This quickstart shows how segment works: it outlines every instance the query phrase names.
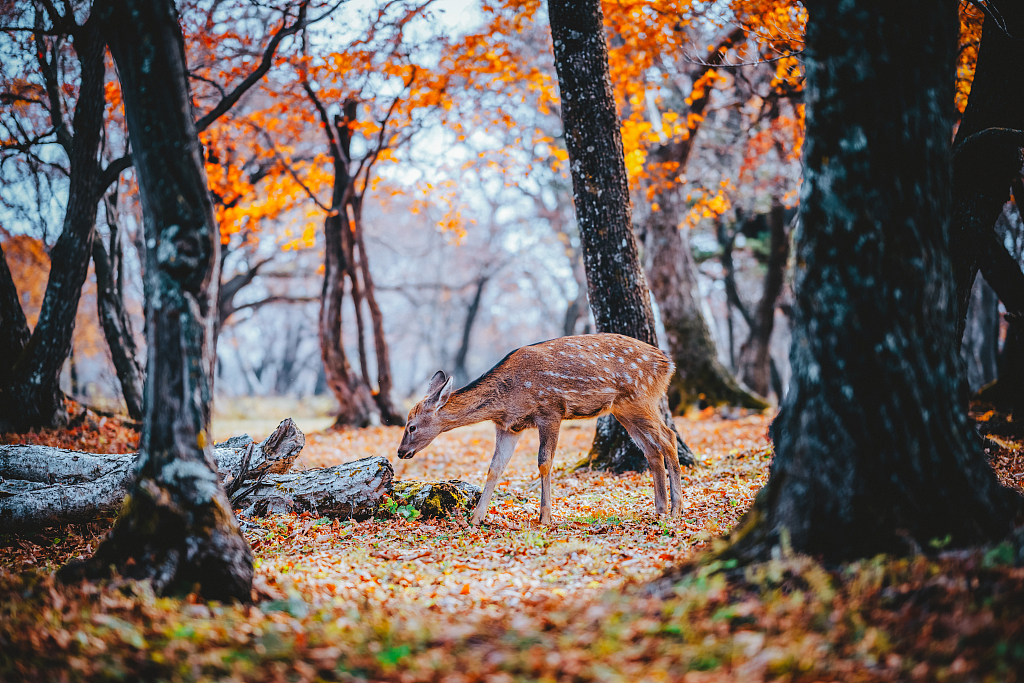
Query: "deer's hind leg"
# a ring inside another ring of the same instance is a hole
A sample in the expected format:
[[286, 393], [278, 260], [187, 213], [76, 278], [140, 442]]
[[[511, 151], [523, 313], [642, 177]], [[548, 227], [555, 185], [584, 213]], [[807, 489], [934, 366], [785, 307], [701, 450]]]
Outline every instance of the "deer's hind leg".
[[[624, 415], [614, 412], [614, 416], [620, 422], [643, 453], [648, 463], [653, 482], [656, 513], [660, 515], [670, 511], [667, 504], [669, 482], [672, 481], [672, 514], [675, 514], [677, 505], [681, 507], [681, 482], [679, 473], [672, 470], [672, 461], [669, 451], [674, 449], [674, 437], [670, 442], [664, 434], [671, 431], [657, 419]], [[666, 464], [668, 462], [671, 474], [666, 477]], [[674, 466], [679, 467], [677, 457]]]
[[520, 434], [496, 428], [496, 448], [489, 467], [486, 483], [477, 506], [472, 514], [471, 521], [472, 525], [479, 525], [487, 514], [490, 500], [497, 483], [508, 464], [510, 460]]
[[540, 513], [540, 525], [551, 525], [551, 486], [550, 473], [553, 466], [553, 461], [559, 435], [560, 419], [551, 420], [538, 420], [537, 424], [540, 440], [540, 446], [538, 454], [538, 467], [541, 480]]

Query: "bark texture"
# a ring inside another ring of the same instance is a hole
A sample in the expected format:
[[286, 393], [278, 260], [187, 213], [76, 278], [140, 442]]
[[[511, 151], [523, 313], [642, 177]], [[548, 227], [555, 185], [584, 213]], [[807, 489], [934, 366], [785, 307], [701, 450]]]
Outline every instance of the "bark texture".
[[794, 379], [772, 431], [776, 450], [769, 479], [722, 554], [747, 561], [767, 558], [780, 545], [835, 561], [874, 555], [928, 550], [931, 539], [947, 539], [954, 546], [978, 544], [1007, 535], [1022, 507], [1022, 497], [1002, 487], [986, 462], [964, 410], [965, 391], [954, 336], [957, 312], [949, 255], [951, 196], [949, 133], [953, 123], [953, 79], [958, 25], [956, 4], [911, 0], [901, 3], [867, 0], [858, 3], [810, 2], [805, 54], [807, 69], [807, 131], [796, 288], [796, 314], [791, 355]]
[[172, 0], [107, 0], [94, 7], [118, 70], [141, 195], [146, 236], [146, 276], [150, 283], [147, 313], [148, 371], [143, 429], [133, 485], [114, 527], [91, 560], [66, 566], [60, 576], [67, 580], [107, 577], [113, 565], [122, 577], [150, 580], [159, 594], [185, 594], [196, 590], [208, 599], [251, 600], [252, 555], [214, 470], [209, 429], [213, 349], [212, 342], [218, 274], [219, 237], [191, 108], [183, 38]]
[[[49, 526], [90, 521], [100, 516], [118, 512], [130, 490], [139, 454], [112, 455], [94, 454], [36, 445], [0, 446], [0, 525], [14, 532]], [[288, 472], [304, 443], [304, 437], [289, 418], [265, 441], [254, 445], [245, 481], [263, 478], [265, 483], [275, 482], [273, 475]], [[244, 455], [252, 439], [241, 435], [213, 449], [218, 479], [229, 485], [239, 476]]]
[[376, 291], [368, 260], [368, 255], [365, 244], [362, 215], [363, 195], [351, 199], [355, 230], [353, 236], [355, 244], [358, 248], [360, 272], [367, 305], [370, 312], [377, 369], [377, 380], [378, 390], [373, 396], [381, 415], [382, 422], [387, 425], [404, 426], [406, 418], [395, 407], [391, 397], [393, 386], [391, 371], [389, 346], [384, 332], [383, 314], [376, 299]]
[[236, 504], [244, 509], [243, 514], [247, 516], [264, 516], [269, 514], [310, 512], [320, 516], [329, 516], [344, 519], [366, 519], [373, 515], [385, 493], [390, 490], [393, 477], [393, 469], [386, 457], [373, 456], [337, 466], [267, 477], [248, 494], [239, 499]]
[[[66, 422], [63, 393], [59, 389], [60, 373], [70, 351], [75, 319], [82, 286], [86, 279], [95, 229], [96, 209], [102, 191], [97, 184], [100, 176], [99, 153], [104, 110], [104, 44], [97, 21], [92, 17], [82, 25], [75, 27], [74, 45], [80, 68], [80, 83], [73, 121], [73, 136], [64, 122], [57, 80], [57, 63], [52, 63], [43, 69], [49, 98], [52, 123], [69, 158], [68, 202], [61, 234], [50, 253], [51, 270], [38, 321], [19, 355], [2, 357], [0, 363], [9, 364], [9, 369], [0, 373], [9, 380], [0, 391], [0, 432], [10, 431], [23, 432], [35, 427], [60, 426]], [[45, 60], [46, 50], [41, 45], [39, 59]], [[9, 309], [11, 302], [4, 300], [2, 306]], [[65, 19], [73, 24], [74, 16]]]
[[[573, 182], [574, 200], [588, 286], [588, 296], [598, 332], [616, 332], [657, 346], [654, 318], [632, 227], [627, 179], [619, 123], [610, 82], [607, 47], [599, 0], [555, 0], [549, 3], [549, 16], [562, 105], [563, 124]], [[612, 417], [600, 418], [590, 458], [590, 466], [617, 471], [643, 471], [647, 465], [641, 451]], [[680, 463], [693, 464], [692, 453], [676, 434]], [[665, 401], [665, 420], [676, 432]]]

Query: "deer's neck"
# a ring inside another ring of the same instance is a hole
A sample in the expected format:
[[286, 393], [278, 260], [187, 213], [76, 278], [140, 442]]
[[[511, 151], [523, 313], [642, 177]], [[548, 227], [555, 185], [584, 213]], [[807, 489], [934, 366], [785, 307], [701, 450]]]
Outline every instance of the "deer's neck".
[[483, 387], [478, 387], [473, 389], [455, 392], [440, 412], [444, 425], [443, 430], [448, 431], [455, 428], [494, 419], [499, 411], [495, 401], [488, 395], [492, 393]]

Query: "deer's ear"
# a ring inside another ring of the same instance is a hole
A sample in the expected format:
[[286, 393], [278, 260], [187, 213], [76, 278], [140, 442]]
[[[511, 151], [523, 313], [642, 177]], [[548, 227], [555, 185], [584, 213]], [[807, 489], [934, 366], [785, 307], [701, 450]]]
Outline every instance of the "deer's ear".
[[442, 387], [438, 395], [434, 409], [435, 413], [447, 403], [453, 392], [454, 381], [454, 377], [448, 377], [447, 380]]
[[430, 382], [428, 387], [427, 394], [428, 398], [433, 397], [440, 391], [448, 377], [440, 370], [435, 373]]

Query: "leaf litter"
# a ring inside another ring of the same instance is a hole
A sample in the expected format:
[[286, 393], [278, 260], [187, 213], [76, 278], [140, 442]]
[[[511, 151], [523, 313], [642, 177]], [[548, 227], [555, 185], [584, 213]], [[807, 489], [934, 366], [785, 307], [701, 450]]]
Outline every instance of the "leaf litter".
[[[687, 561], [734, 525], [766, 479], [770, 457], [765, 415], [731, 419], [706, 410], [676, 424], [700, 462], [684, 472], [684, 515], [674, 520], [655, 518], [649, 476], [570, 470], [588, 450], [593, 425], [565, 423], [557, 452], [551, 528], [537, 524], [536, 434], [524, 434], [483, 526], [473, 528], [460, 519], [419, 521], [395, 516], [348, 523], [304, 514], [244, 520], [243, 529], [256, 555], [255, 607], [153, 597], [145, 585], [106, 587], [56, 585], [49, 574], [65, 560], [93, 551], [106, 525], [100, 522], [23, 537], [7, 536], [0, 557], [0, 679], [76, 679], [142, 676], [176, 680], [383, 680], [417, 681], [606, 680], [1014, 680], [1024, 661], [1024, 571], [1014, 566], [1020, 548], [1010, 545], [936, 558], [878, 558], [840, 567], [822, 567], [810, 558], [788, 555], [745, 570], [713, 565], [687, 576], [665, 599], [650, 596], [647, 587], [667, 567]], [[479, 426], [443, 435], [413, 460], [395, 462], [397, 479], [436, 480], [458, 478], [481, 485], [493, 447], [493, 430]], [[319, 467], [395, 450], [401, 430], [382, 428], [309, 434], [299, 467]], [[1005, 483], [1019, 485], [1020, 442], [1003, 439], [990, 456]]]

